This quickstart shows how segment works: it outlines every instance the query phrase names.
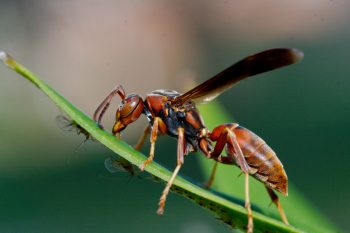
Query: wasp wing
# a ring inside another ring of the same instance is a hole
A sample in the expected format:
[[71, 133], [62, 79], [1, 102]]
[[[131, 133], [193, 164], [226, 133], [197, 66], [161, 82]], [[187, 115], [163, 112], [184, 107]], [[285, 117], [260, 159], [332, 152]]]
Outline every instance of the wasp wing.
[[275, 48], [258, 53], [247, 57], [231, 66], [208, 80], [185, 93], [175, 98], [172, 102], [172, 106], [180, 106], [191, 100], [201, 103], [211, 101], [226, 90], [230, 88], [242, 79], [282, 67], [298, 62], [303, 58], [303, 53], [297, 49], [287, 48]]

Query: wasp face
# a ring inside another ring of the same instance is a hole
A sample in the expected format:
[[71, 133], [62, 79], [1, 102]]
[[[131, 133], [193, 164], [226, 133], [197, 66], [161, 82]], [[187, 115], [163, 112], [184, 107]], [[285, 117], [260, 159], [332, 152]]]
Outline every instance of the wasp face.
[[124, 99], [122, 101], [117, 110], [116, 115], [116, 122], [113, 128], [113, 134], [117, 134], [121, 132], [122, 130], [126, 128], [127, 125], [137, 120], [140, 116], [143, 111], [144, 105], [142, 98], [138, 95], [134, 94], [130, 94]]

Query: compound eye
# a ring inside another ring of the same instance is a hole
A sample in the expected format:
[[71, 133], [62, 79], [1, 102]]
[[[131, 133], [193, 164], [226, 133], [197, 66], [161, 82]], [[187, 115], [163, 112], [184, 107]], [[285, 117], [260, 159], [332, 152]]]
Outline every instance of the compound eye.
[[132, 98], [126, 98], [121, 104], [119, 108], [120, 116], [121, 117], [126, 117], [132, 113], [139, 103], [140, 100], [135, 96], [130, 97]]
[[121, 120], [126, 121], [125, 124], [126, 122], [130, 123], [138, 118], [141, 114], [143, 110], [143, 102], [141, 97], [137, 95], [129, 95], [128, 97], [124, 99], [119, 108], [118, 115], [117, 117]]

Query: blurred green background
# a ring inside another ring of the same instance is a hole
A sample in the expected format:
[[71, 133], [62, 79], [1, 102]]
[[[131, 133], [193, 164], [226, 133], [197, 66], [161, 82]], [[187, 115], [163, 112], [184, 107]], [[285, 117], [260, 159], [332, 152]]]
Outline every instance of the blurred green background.
[[[350, 201], [348, 144], [350, 124], [350, 88], [349, 50], [350, 32], [348, 25], [350, 18], [350, 1], [301, 1], [278, 2], [270, 0], [256, 1], [220, 1], [0, 1], [0, 50], [5, 50], [36, 73], [76, 105], [90, 115], [112, 87], [121, 83], [128, 93], [135, 92], [144, 96], [154, 89], [167, 88], [183, 91], [208, 78], [249, 54], [275, 47], [296, 47], [305, 52], [303, 63], [246, 80], [218, 98], [237, 122], [262, 136], [277, 153], [287, 172], [290, 180], [315, 207], [346, 232], [350, 231], [349, 216]], [[155, 214], [157, 202], [163, 186], [148, 179], [145, 173], [142, 180], [122, 172], [110, 174], [104, 167], [104, 160], [113, 154], [101, 145], [90, 141], [76, 150], [84, 138], [73, 133], [64, 131], [58, 127], [55, 118], [60, 112], [44, 95], [8, 69], [0, 67], [0, 232], [165, 232], [199, 232], [204, 233], [232, 231], [213, 218], [211, 214], [178, 195], [170, 195], [165, 216], [160, 217]], [[157, 144], [157, 161], [172, 169], [175, 163], [176, 142], [164, 136]], [[200, 171], [197, 155], [188, 157], [182, 174], [200, 181], [206, 179]], [[122, 137], [133, 145], [147, 121], [143, 118], [129, 128]], [[111, 127], [117, 102], [107, 116], [106, 124]], [[147, 153], [147, 144], [142, 150]]]

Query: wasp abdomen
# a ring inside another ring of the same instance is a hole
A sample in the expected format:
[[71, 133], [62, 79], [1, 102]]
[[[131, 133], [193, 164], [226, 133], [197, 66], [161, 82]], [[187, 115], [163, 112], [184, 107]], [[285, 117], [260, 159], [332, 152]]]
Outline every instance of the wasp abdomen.
[[258, 136], [252, 132], [240, 126], [233, 129], [246, 161], [251, 168], [253, 168], [251, 175], [257, 179], [264, 183], [269, 187], [278, 191], [285, 195], [288, 193], [287, 188], [287, 176], [285, 172], [282, 164], [278, 158], [273, 150]]

